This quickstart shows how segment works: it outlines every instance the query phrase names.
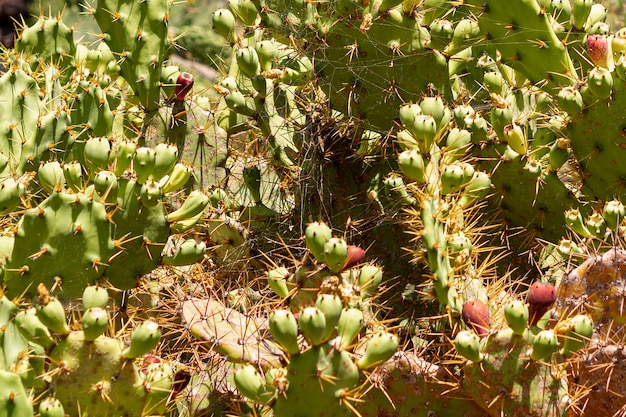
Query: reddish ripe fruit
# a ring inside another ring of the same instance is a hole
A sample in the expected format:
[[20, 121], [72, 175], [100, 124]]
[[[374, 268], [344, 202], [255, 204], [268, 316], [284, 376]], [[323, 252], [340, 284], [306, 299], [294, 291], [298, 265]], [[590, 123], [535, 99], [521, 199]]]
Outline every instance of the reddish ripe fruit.
[[358, 264], [364, 259], [365, 255], [365, 251], [359, 247], [353, 245], [349, 245], [347, 250], [347, 254], [346, 261], [344, 265], [342, 270], [346, 270]]
[[470, 300], [463, 304], [462, 311], [462, 318], [465, 324], [481, 337], [488, 335], [490, 327], [490, 320], [488, 308], [484, 303], [479, 300]]
[[554, 303], [556, 299], [556, 291], [554, 286], [551, 283], [535, 282], [531, 286], [528, 292], [527, 299], [529, 309], [530, 325], [535, 325]]
[[587, 37], [587, 50], [591, 59], [595, 65], [603, 67], [607, 67], [607, 62], [609, 51], [607, 37], [602, 35], [592, 35]]
[[186, 96], [192, 88], [194, 83], [194, 79], [193, 75], [187, 72], [181, 72], [177, 79], [176, 85], [175, 96], [176, 94], [176, 99], [180, 101], [184, 100]]

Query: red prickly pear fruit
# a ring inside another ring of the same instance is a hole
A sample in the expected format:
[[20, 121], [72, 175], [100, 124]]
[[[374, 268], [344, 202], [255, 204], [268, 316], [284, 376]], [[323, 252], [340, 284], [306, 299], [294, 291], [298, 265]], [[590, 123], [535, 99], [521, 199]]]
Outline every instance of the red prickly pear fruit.
[[556, 300], [556, 292], [555, 288], [552, 284], [543, 282], [534, 282], [528, 291], [527, 300], [529, 308], [530, 325], [536, 325], [538, 321], [542, 318]]
[[176, 84], [175, 94], [178, 101], [183, 101], [193, 86], [194, 82], [194, 78], [193, 75], [187, 72], [181, 72], [177, 79]]
[[490, 328], [490, 320], [488, 308], [481, 300], [472, 300], [464, 303], [462, 309], [462, 318], [465, 324], [473, 330], [477, 334], [482, 337], [488, 335]]
[[587, 37], [586, 45], [589, 56], [594, 64], [601, 67], [605, 68], [609, 68], [609, 56], [610, 52], [607, 37], [603, 35], [592, 35]]
[[348, 248], [347, 258], [342, 270], [348, 269], [358, 264], [364, 259], [365, 255], [365, 251], [361, 248], [357, 246], [353, 245], [349, 245]]

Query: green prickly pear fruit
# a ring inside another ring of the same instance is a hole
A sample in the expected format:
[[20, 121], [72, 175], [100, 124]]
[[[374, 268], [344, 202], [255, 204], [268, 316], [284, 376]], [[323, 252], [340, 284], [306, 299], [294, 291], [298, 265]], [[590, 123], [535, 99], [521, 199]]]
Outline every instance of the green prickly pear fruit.
[[97, 173], [94, 178], [94, 189], [95, 191], [101, 199], [103, 201], [107, 203], [113, 203], [117, 202], [118, 184], [117, 177], [114, 172], [102, 170]]
[[619, 79], [623, 81], [626, 80], [626, 55], [622, 55], [618, 60], [615, 67], [615, 72], [619, 78]]
[[399, 345], [397, 336], [384, 331], [378, 333], [368, 341], [364, 354], [356, 363], [359, 369], [363, 370], [371, 368], [382, 364], [391, 358], [396, 352]]
[[456, 123], [460, 127], [465, 125], [465, 119], [468, 117], [472, 117], [476, 114], [474, 108], [470, 105], [461, 105], [453, 108], [453, 117]]
[[235, 54], [239, 70], [248, 78], [252, 78], [260, 73], [261, 69], [258, 55], [255, 49], [251, 47], [245, 47], [237, 50]]
[[93, 174], [102, 170], [107, 170], [111, 151], [111, 145], [108, 138], [104, 137], [92, 137], [85, 142], [84, 149], [84, 156], [88, 170]]
[[326, 326], [322, 338], [323, 340], [327, 340], [331, 335], [341, 316], [343, 308], [343, 304], [339, 296], [332, 294], [318, 294], [315, 304], [315, 307], [324, 314]]
[[364, 318], [363, 313], [360, 309], [354, 308], [348, 308], [343, 310], [337, 324], [337, 333], [340, 339], [339, 345], [343, 349], [348, 349], [352, 344], [355, 338], [363, 328], [364, 324]]
[[162, 187], [163, 194], [175, 191], [181, 187], [186, 184], [191, 177], [192, 169], [189, 165], [182, 163], [176, 163], [169, 176], [165, 183]]
[[308, 307], [300, 312], [298, 321], [302, 334], [309, 343], [314, 346], [317, 346], [325, 342], [324, 337], [326, 329], [326, 319], [324, 313], [316, 307]]
[[254, 105], [248, 102], [243, 94], [239, 91], [232, 91], [224, 97], [225, 104], [234, 111], [242, 115], [250, 117], [254, 116], [256, 112]]
[[328, 268], [334, 273], [340, 273], [346, 263], [348, 252], [348, 246], [343, 238], [331, 238], [324, 244], [324, 260]]
[[32, 417], [34, 413], [31, 400], [24, 387], [20, 376], [16, 373], [0, 370], [0, 413], [5, 417]]
[[152, 175], [153, 181], [159, 181], [166, 175], [172, 171], [178, 160], [178, 149], [175, 145], [163, 143], [159, 143], [154, 147], [155, 157], [155, 161]]
[[300, 350], [297, 340], [298, 332], [298, 325], [295, 317], [289, 310], [276, 310], [271, 313], [269, 317], [269, 325], [270, 331], [275, 340], [291, 355], [299, 354]]
[[105, 288], [97, 286], [87, 286], [83, 292], [82, 303], [85, 310], [94, 307], [105, 308], [108, 303], [109, 299], [108, 291]]
[[154, 149], [149, 147], [141, 147], [137, 148], [133, 157], [133, 167], [137, 177], [136, 180], [138, 184], [143, 184], [153, 173], [155, 168], [156, 158], [156, 154]]
[[66, 320], [65, 309], [59, 300], [51, 296], [45, 285], [42, 282], [37, 288], [39, 296], [39, 302], [36, 308], [36, 314], [39, 319], [48, 329], [61, 335], [65, 335], [69, 334], [70, 330]]
[[580, 212], [576, 207], [565, 212], [565, 222], [568, 227], [577, 234], [582, 237], [587, 238], [591, 236], [591, 232], [587, 228], [583, 221], [582, 216]]
[[81, 322], [86, 342], [87, 341], [92, 341], [104, 334], [108, 326], [109, 317], [105, 309], [98, 307], [91, 307], [84, 312], [82, 316]]
[[188, 219], [183, 220], [170, 224], [170, 230], [173, 233], [181, 234], [186, 232], [193, 228], [200, 220], [205, 213], [201, 211], [196, 215]]
[[307, 248], [318, 262], [324, 262], [325, 258], [324, 253], [324, 247], [326, 243], [332, 236], [332, 230], [323, 222], [313, 222], [308, 225], [305, 231], [305, 239]]
[[504, 132], [505, 127], [513, 123], [513, 112], [512, 108], [503, 97], [498, 100], [496, 100], [496, 105], [492, 109], [490, 115], [491, 120], [493, 127], [501, 141], [505, 141]]
[[572, 19], [572, 25], [577, 29], [582, 30], [585, 26], [589, 17], [593, 4], [593, 0], [573, 0], [571, 17]]
[[172, 393], [175, 376], [173, 369], [167, 362], [156, 362], [148, 365], [145, 374], [144, 381], [142, 385], [146, 393], [145, 400], [145, 404], [141, 415], [164, 415], [168, 404], [168, 399]]
[[177, 78], [181, 73], [180, 68], [176, 65], [171, 65], [165, 67], [161, 69], [160, 79], [160, 83], [164, 97], [166, 101], [170, 101], [175, 95], [176, 83]]
[[430, 152], [430, 148], [434, 142], [435, 137], [437, 133], [437, 127], [436, 120], [430, 115], [426, 115], [422, 114], [415, 117], [411, 124], [406, 126], [417, 142], [419, 149], [422, 154], [426, 154]]
[[55, 343], [48, 329], [38, 318], [33, 310], [20, 311], [15, 317], [15, 323], [21, 335], [30, 342], [41, 345], [45, 348], [49, 348]]
[[345, 263], [342, 268], [342, 271], [349, 269], [360, 263], [365, 257], [365, 251], [361, 248], [357, 246], [353, 245], [348, 245], [347, 250], [347, 255]]
[[611, 96], [613, 88], [613, 79], [611, 73], [608, 69], [601, 67], [595, 67], [591, 69], [588, 75], [587, 81], [589, 89], [593, 95], [601, 99], [607, 99]]
[[254, 26], [259, 16], [258, 10], [253, 1], [249, 0], [229, 0], [229, 6], [235, 17], [245, 25], [248, 26]]
[[14, 211], [21, 201], [20, 197], [25, 194], [26, 188], [23, 184], [17, 181], [14, 178], [10, 177], [0, 182], [0, 213], [3, 215], [8, 214]]
[[549, 150], [549, 162], [551, 171], [555, 172], [562, 167], [569, 158], [571, 153], [570, 144], [569, 139], [565, 138], [557, 138], [551, 146]]
[[363, 298], [374, 296], [377, 291], [379, 286], [382, 281], [383, 277], [383, 269], [375, 265], [365, 265], [360, 269], [358, 280], [362, 299]]
[[525, 155], [528, 150], [528, 141], [525, 133], [521, 126], [515, 123], [512, 123], [504, 127], [503, 134], [504, 138], [506, 142], [513, 150], [521, 155]]
[[156, 347], [159, 341], [161, 334], [160, 326], [155, 322], [151, 320], [146, 320], [133, 330], [131, 337], [130, 345], [121, 353], [124, 358], [132, 359], [136, 358], [147, 353]]
[[167, 220], [169, 223], [173, 223], [193, 217], [206, 208], [210, 200], [208, 196], [203, 192], [198, 190], [193, 190], [188, 196], [179, 209], [167, 215]]
[[447, 195], [460, 190], [464, 182], [464, 173], [463, 169], [460, 165], [456, 164], [452, 164], [450, 165], [446, 165], [442, 171], [440, 179], [441, 185], [441, 191], [442, 195]]
[[615, 199], [606, 203], [603, 208], [602, 215], [606, 224], [608, 228], [612, 230], [616, 230], [623, 220], [626, 213], [626, 209], [620, 200]]
[[135, 142], [128, 140], [122, 140], [118, 145], [116, 153], [115, 161], [114, 172], [118, 177], [123, 175], [124, 173], [129, 167], [132, 161], [137, 148], [137, 146]]
[[557, 324], [556, 332], [563, 335], [564, 338], [562, 347], [560, 353], [565, 356], [570, 356], [574, 354], [586, 345], [593, 335], [594, 328], [592, 319], [585, 315], [577, 315]]
[[584, 104], [582, 96], [580, 92], [575, 88], [570, 86], [566, 86], [560, 90], [557, 96], [557, 103], [561, 109], [571, 115], [578, 113], [584, 108]]
[[475, 362], [479, 362], [483, 360], [484, 356], [480, 351], [480, 341], [478, 336], [474, 332], [467, 330], [463, 330], [458, 333], [454, 341], [455, 348], [459, 354], [468, 360]]
[[466, 116], [464, 120], [464, 125], [471, 133], [472, 138], [472, 142], [478, 144], [487, 141], [488, 137], [489, 128], [487, 122], [482, 115], [476, 113], [471, 115]]
[[606, 225], [604, 219], [601, 214], [596, 212], [587, 218], [586, 223], [587, 228], [592, 234], [594, 236], [598, 238], [602, 238], [606, 229]]
[[163, 197], [163, 192], [161, 187], [158, 182], [151, 180], [146, 180], [141, 186], [139, 196], [142, 204], [147, 207], [155, 207]]
[[202, 260], [207, 250], [206, 245], [203, 241], [197, 242], [195, 239], [191, 238], [184, 241], [172, 256], [164, 256], [162, 260], [164, 264], [172, 266], [181, 266], [193, 264]]
[[194, 76], [187, 72], [181, 72], [178, 76], [176, 81], [175, 96], [176, 100], [183, 101], [186, 97], [193, 87], [194, 83]]
[[444, 163], [453, 163], [466, 154], [466, 150], [472, 142], [471, 133], [464, 129], [454, 128], [447, 134], [444, 156]]
[[529, 310], [527, 304], [519, 300], [514, 300], [504, 306], [504, 312], [505, 318], [509, 326], [513, 331], [516, 335], [522, 335], [525, 331], [528, 325], [529, 319]]
[[84, 186], [82, 166], [80, 163], [75, 161], [76, 162], [68, 162], [64, 163], [63, 167], [64, 173], [64, 177], [66, 181], [66, 186], [74, 192], [78, 192], [82, 190]]
[[483, 82], [488, 92], [494, 94], [501, 95], [503, 90], [504, 80], [502, 74], [498, 71], [486, 71], [483, 76]]
[[39, 412], [39, 417], [64, 417], [65, 415], [64, 408], [59, 400], [53, 397], [47, 397], [40, 402], [38, 410]]
[[556, 299], [556, 291], [554, 286], [550, 283], [537, 281], [530, 286], [527, 296], [527, 301], [529, 309], [529, 324], [532, 326], [537, 324], [537, 323], [552, 306]]
[[238, 391], [244, 396], [257, 403], [265, 404], [270, 400], [272, 395], [267, 388], [265, 379], [257, 370], [253, 365], [248, 364], [234, 372], [233, 380]]
[[430, 24], [429, 29], [431, 37], [429, 44], [429, 48], [437, 50], [443, 50], [445, 46], [449, 44], [452, 38], [454, 32], [454, 28], [452, 24], [449, 20], [443, 19], [437, 19]]
[[279, 267], [266, 272], [266, 275], [269, 285], [272, 289], [278, 296], [282, 298], [286, 298], [289, 294], [289, 290], [287, 284], [287, 279], [290, 275], [289, 271], [284, 267]]
[[58, 161], [50, 161], [40, 165], [38, 169], [38, 176], [40, 184], [44, 190], [50, 193], [54, 190], [61, 191], [65, 186], [66, 181], [65, 180], [63, 169]]
[[422, 110], [419, 104], [413, 103], [408, 103], [401, 106], [399, 112], [399, 116], [401, 123], [405, 126], [410, 126], [413, 122], [416, 117], [423, 114]]
[[459, 199], [459, 203], [461, 207], [466, 208], [478, 200], [485, 197], [491, 189], [492, 184], [489, 175], [486, 173], [481, 171], [477, 171], [474, 176], [466, 185], [463, 190]]
[[603, 35], [589, 35], [586, 40], [587, 51], [593, 63], [597, 66], [602, 67], [607, 69], [611, 69], [613, 59], [612, 58], [611, 51], [609, 47], [608, 38]]
[[227, 9], [219, 9], [214, 12], [212, 21], [213, 25], [213, 29], [229, 43], [234, 44], [236, 41], [235, 27], [236, 23], [235, 17], [231, 11]]
[[531, 359], [536, 360], [541, 360], [546, 358], [554, 353], [558, 350], [558, 340], [554, 330], [543, 330], [537, 333], [533, 341], [533, 346], [532, 351], [530, 355]]
[[416, 181], [419, 184], [424, 184], [426, 181], [426, 168], [424, 159], [419, 151], [415, 149], [409, 149], [411, 150], [406, 150], [401, 153], [398, 158], [398, 165], [403, 174], [412, 181]]
[[477, 299], [465, 302], [462, 307], [462, 318], [465, 324], [481, 337], [483, 337], [489, 334], [490, 326], [490, 320], [488, 308], [482, 301]]
[[257, 52], [261, 65], [262, 71], [268, 71], [272, 69], [274, 62], [278, 55], [279, 49], [283, 46], [274, 40], [263, 40], [255, 43], [255, 49]]

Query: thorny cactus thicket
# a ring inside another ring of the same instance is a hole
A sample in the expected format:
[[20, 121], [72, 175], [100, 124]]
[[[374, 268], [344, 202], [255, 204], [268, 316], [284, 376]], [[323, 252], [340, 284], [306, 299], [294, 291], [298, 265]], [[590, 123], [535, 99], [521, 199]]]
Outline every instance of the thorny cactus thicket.
[[[626, 30], [608, 26], [606, 7], [591, 0], [465, 0], [339, 0], [333, 1], [233, 0], [208, 16], [200, 14], [180, 28], [173, 27], [181, 7], [167, 0], [99, 0], [79, 7], [101, 30], [87, 43], [58, 16], [41, 15], [21, 27], [13, 48], [2, 50], [4, 72], [0, 75], [0, 184], [2, 296], [0, 303], [0, 416], [227, 416], [406, 416], [518, 416], [626, 415], [624, 326], [626, 322], [625, 176]], [[182, 46], [222, 75], [204, 84], [169, 59]]]

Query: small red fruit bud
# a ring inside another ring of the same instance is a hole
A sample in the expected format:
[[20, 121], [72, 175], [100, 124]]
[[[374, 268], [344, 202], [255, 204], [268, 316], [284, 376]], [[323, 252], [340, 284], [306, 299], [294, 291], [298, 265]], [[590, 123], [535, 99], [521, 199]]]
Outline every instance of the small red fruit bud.
[[535, 325], [554, 303], [556, 299], [556, 292], [555, 288], [552, 284], [543, 282], [534, 282], [528, 291], [527, 300], [529, 308], [530, 325]]
[[472, 300], [464, 303], [462, 310], [462, 318], [465, 324], [469, 327], [481, 337], [488, 335], [490, 328], [490, 320], [488, 308], [481, 300]]
[[592, 35], [587, 37], [587, 50], [591, 59], [596, 66], [599, 66], [604, 68], [608, 68], [608, 60], [609, 54], [608, 41], [606, 36], [600, 35]]
[[181, 72], [177, 79], [176, 84], [176, 89], [175, 91], [176, 99], [180, 101], [184, 100], [186, 96], [192, 88], [194, 83], [194, 79], [193, 75], [187, 72]]
[[364, 259], [365, 255], [365, 251], [359, 247], [353, 245], [349, 245], [347, 249], [347, 255], [345, 263], [342, 270], [348, 269], [358, 264]]

